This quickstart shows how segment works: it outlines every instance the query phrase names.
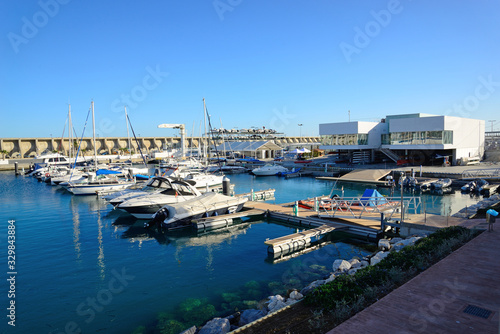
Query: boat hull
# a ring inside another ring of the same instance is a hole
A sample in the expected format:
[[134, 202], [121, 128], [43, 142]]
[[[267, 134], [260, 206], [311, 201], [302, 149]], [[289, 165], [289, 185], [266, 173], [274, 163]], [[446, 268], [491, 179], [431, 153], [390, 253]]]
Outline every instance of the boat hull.
[[248, 200], [246, 197], [233, 197], [215, 193], [205, 193], [203, 195], [187, 201], [170, 205], [166, 205], [156, 213], [153, 220], [155, 224], [161, 225], [161, 227], [168, 229], [172, 229], [190, 226], [192, 220], [201, 218], [232, 213], [239, 211], [243, 208], [244, 203]]
[[279, 166], [266, 166], [258, 168], [257, 168], [251, 171], [256, 176], [269, 176], [278, 175], [281, 173], [286, 173], [290, 171], [286, 168]]
[[222, 215], [241, 211], [243, 207], [244, 203], [241, 204], [207, 211], [201, 212], [194, 215], [190, 216], [167, 223], [165, 221], [163, 224], [164, 227], [169, 230], [174, 229], [190, 227], [193, 220], [210, 217], [214, 216], [218, 216]]
[[162, 208], [162, 204], [153, 204], [149, 205], [132, 207], [119, 208], [127, 212], [133, 216], [138, 219], [151, 219], [156, 212]]
[[118, 191], [123, 190], [131, 186], [136, 183], [131, 182], [129, 183], [107, 184], [95, 184], [73, 185], [69, 185], [66, 189], [75, 195], [96, 195], [100, 193], [105, 193]]

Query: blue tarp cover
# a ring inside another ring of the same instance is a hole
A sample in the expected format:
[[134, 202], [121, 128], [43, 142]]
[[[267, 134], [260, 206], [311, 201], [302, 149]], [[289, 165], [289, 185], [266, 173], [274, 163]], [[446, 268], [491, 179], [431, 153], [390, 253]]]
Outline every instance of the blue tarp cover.
[[[387, 203], [387, 199], [382, 195], [375, 189], [366, 189], [363, 194], [361, 198], [361, 202], [366, 205], [373, 206], [374, 206]], [[367, 202], [368, 200], [368, 203], [364, 203]]]
[[117, 174], [121, 174], [121, 172], [109, 170], [103, 169], [99, 169], [99, 171], [98, 169], [96, 173], [97, 177], [99, 175], [106, 175]]
[[237, 159], [236, 161], [241, 162], [261, 162], [260, 160], [253, 158], [239, 158], [241, 159]]

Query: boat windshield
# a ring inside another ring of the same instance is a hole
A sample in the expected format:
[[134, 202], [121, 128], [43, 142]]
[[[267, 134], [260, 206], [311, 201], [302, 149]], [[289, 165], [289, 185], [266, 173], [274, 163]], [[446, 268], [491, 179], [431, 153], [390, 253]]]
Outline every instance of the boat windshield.
[[165, 180], [161, 179], [152, 179], [144, 186], [142, 190], [146, 192], [154, 192], [159, 190], [160, 189], [170, 189], [172, 188], [170, 184], [170, 183]]
[[173, 187], [179, 194], [184, 195], [190, 195], [194, 194], [191, 188], [185, 184], [176, 182], [172, 184]]

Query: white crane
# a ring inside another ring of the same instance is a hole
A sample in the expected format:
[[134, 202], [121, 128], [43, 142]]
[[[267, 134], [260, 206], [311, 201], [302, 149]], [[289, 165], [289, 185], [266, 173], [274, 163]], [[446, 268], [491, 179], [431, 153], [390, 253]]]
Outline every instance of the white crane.
[[186, 137], [185, 125], [183, 124], [162, 124], [158, 125], [158, 128], [167, 128], [178, 129], [180, 130], [181, 142], [181, 150], [182, 158], [185, 158], [185, 135]]

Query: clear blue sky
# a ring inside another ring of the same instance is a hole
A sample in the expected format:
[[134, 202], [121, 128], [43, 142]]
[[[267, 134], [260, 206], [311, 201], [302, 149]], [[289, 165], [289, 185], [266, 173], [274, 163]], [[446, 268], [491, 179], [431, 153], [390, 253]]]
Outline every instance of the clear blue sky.
[[[237, 128], [263, 127], [272, 128], [290, 135], [318, 135], [319, 123], [340, 122], [351, 120], [378, 120], [387, 115], [418, 112], [442, 115], [452, 115], [496, 121], [496, 129], [500, 129], [500, 2], [496, 0], [456, 1], [405, 0], [397, 1], [226, 0], [186, 1], [92, 1], [72, 0], [10, 1], [0, 2], [1, 21], [0, 137], [61, 137], [67, 116], [68, 102], [72, 105], [74, 127], [80, 136], [92, 99], [95, 105], [97, 135], [102, 136], [126, 136], [123, 106], [127, 107], [135, 132], [143, 136], [169, 136], [177, 134], [176, 130], [157, 129], [159, 123], [185, 123], [189, 134], [200, 135], [204, 97], [214, 127]], [[85, 135], [91, 135], [90, 124]]]

